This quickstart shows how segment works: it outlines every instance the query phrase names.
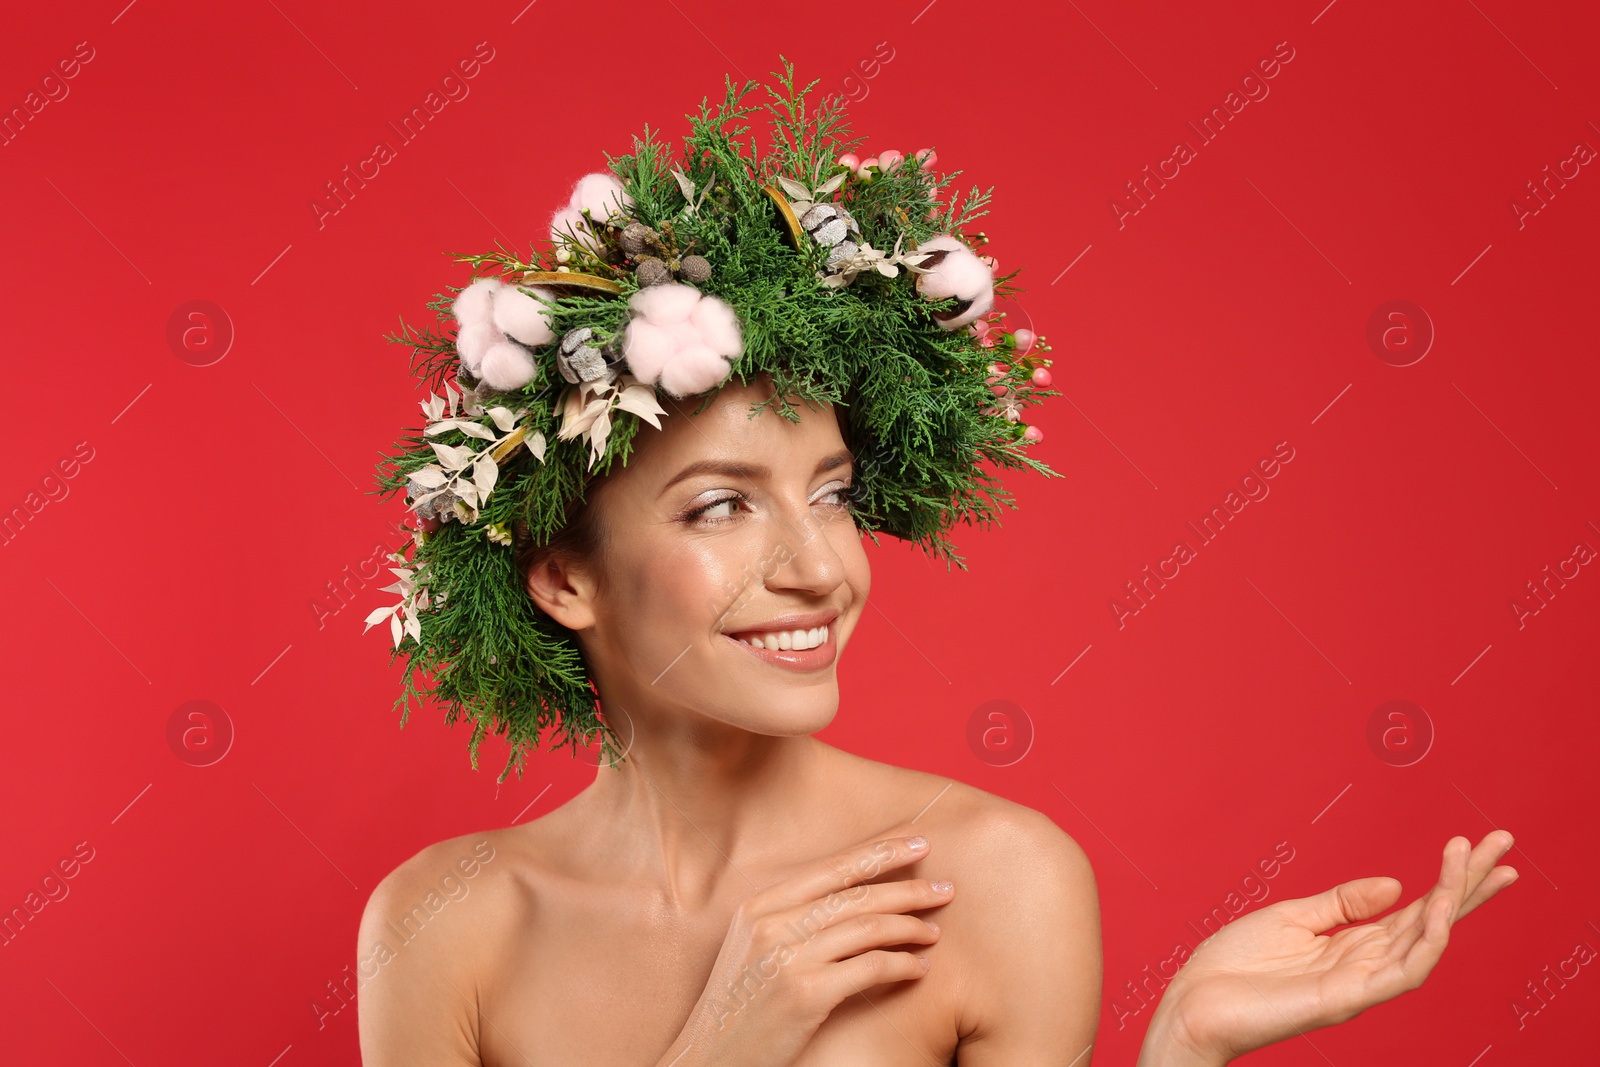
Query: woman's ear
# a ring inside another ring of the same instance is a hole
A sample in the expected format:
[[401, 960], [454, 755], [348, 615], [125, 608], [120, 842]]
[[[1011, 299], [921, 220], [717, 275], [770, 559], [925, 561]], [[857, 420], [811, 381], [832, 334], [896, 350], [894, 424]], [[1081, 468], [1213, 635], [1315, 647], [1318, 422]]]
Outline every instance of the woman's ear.
[[593, 626], [596, 620], [596, 585], [587, 573], [559, 553], [550, 553], [528, 565], [525, 578], [525, 588], [539, 609], [566, 628], [577, 631]]

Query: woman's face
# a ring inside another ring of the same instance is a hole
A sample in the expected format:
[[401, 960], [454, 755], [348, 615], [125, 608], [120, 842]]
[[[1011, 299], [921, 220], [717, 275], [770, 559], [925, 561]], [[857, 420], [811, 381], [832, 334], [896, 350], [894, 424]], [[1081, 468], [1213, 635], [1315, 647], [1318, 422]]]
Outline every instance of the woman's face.
[[[582, 568], [547, 562], [529, 570], [528, 589], [540, 608], [578, 634], [610, 720], [625, 742], [630, 737], [629, 717], [656, 730], [670, 722], [702, 729], [704, 718], [768, 736], [812, 733], [828, 725], [838, 708], [836, 662], [865, 607], [871, 577], [860, 534], [845, 504], [854, 468], [831, 406], [790, 400], [801, 421], [789, 422], [769, 406], [753, 419], [748, 409], [774, 395], [769, 379], [761, 376], [745, 387], [731, 380], [705, 410], [692, 414], [702, 400], [665, 401], [662, 429], [640, 426], [626, 467], [618, 466], [589, 498], [609, 539], [595, 564], [606, 572], [603, 591]], [[812, 630], [826, 622], [824, 645], [814, 650], [760, 654], [729, 636], [737, 633]], [[821, 615], [818, 619], [782, 624], [789, 615]]]

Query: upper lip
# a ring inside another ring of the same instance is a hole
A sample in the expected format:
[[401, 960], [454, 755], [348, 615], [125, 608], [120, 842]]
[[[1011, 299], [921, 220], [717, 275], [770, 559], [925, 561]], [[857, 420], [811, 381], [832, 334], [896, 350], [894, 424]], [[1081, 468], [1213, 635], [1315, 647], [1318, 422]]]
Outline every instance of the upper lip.
[[805, 629], [810, 629], [829, 624], [835, 620], [841, 613], [836, 609], [812, 612], [785, 614], [760, 623], [725, 629], [724, 633], [766, 632]]

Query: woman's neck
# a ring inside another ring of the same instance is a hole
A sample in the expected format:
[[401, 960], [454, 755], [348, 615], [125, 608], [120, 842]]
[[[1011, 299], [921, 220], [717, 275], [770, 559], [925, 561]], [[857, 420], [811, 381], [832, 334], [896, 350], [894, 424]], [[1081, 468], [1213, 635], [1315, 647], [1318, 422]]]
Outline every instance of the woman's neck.
[[639, 730], [620, 765], [598, 767], [594, 782], [581, 793], [585, 822], [591, 821], [628, 876], [655, 883], [666, 901], [685, 908], [702, 907], [727, 890], [741, 897], [764, 882], [759, 870], [793, 854], [780, 844], [806, 834], [812, 819], [830, 817], [821, 807], [838, 798], [824, 789], [825, 765], [838, 751], [809, 735], [774, 737], [703, 720], [670, 731]]

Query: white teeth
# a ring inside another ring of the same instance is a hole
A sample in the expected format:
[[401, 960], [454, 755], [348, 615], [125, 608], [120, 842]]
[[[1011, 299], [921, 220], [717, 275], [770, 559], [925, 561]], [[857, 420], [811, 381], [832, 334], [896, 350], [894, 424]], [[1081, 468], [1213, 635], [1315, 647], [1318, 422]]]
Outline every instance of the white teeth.
[[759, 648], [771, 650], [807, 650], [826, 643], [829, 628], [825, 625], [808, 630], [778, 631], [765, 633], [737, 639]]

